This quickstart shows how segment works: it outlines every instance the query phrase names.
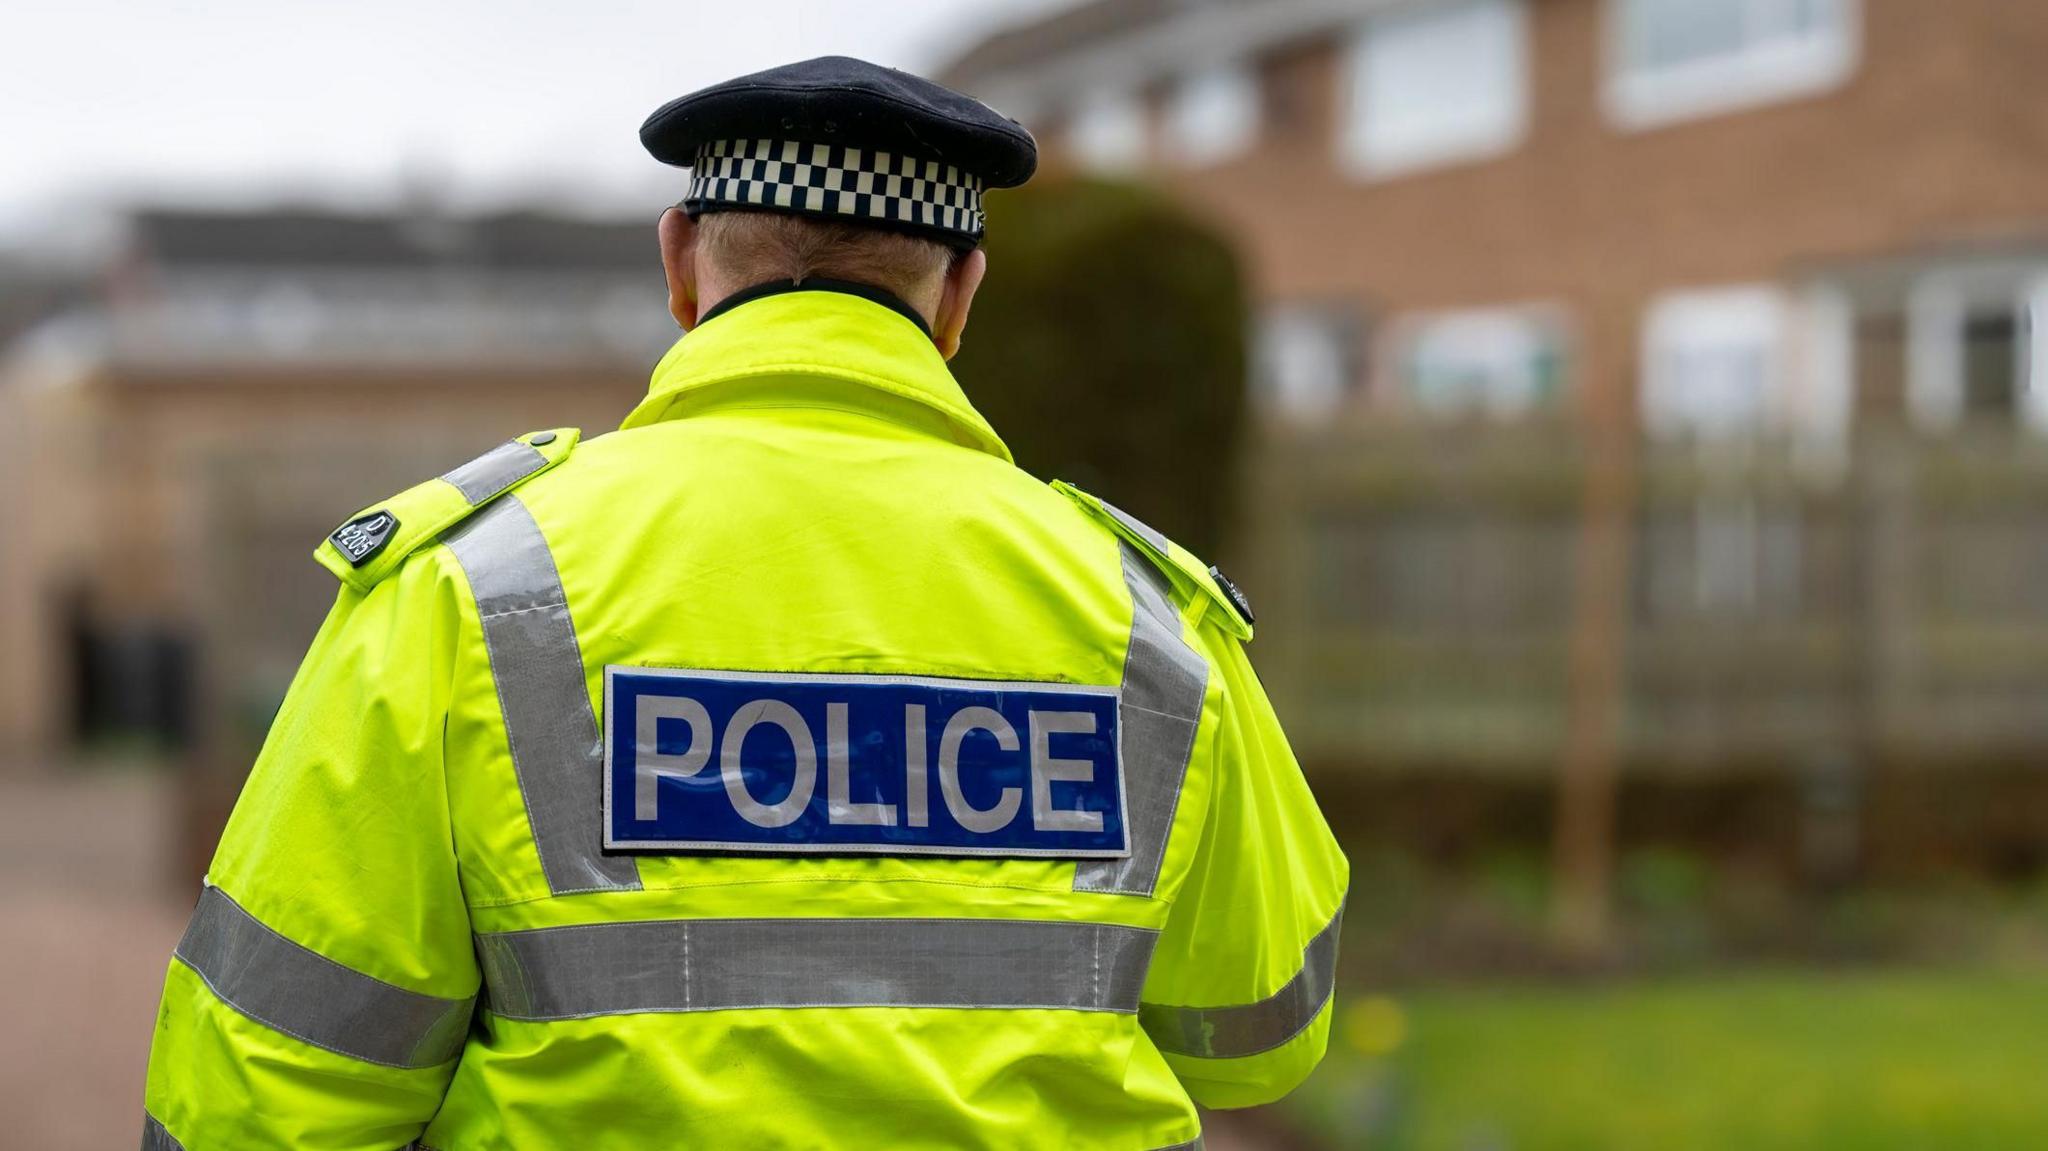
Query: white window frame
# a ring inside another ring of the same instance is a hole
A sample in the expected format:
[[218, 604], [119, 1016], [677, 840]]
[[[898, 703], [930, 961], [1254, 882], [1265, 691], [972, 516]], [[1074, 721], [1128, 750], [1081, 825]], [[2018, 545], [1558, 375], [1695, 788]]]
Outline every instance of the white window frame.
[[[1274, 304], [1263, 311], [1256, 327], [1254, 349], [1254, 381], [1256, 406], [1265, 417], [1281, 423], [1313, 424], [1339, 415], [1355, 402], [1363, 387], [1364, 320], [1352, 308], [1338, 301], [1305, 300]], [[1312, 366], [1329, 377], [1305, 390], [1284, 377], [1304, 364], [1303, 355], [1324, 361]]]
[[[1505, 421], [1527, 418], [1567, 400], [1572, 386], [1571, 369], [1575, 356], [1575, 340], [1567, 308], [1550, 302], [1477, 307], [1407, 314], [1392, 321], [1382, 342], [1384, 358], [1377, 376], [1398, 391], [1383, 400], [1432, 419], [1460, 419], [1476, 416]], [[1417, 348], [1433, 333], [1458, 333], [1485, 338], [1512, 327], [1524, 328], [1532, 350], [1548, 343], [1559, 357], [1561, 377], [1554, 395], [1507, 396], [1490, 389], [1475, 395], [1454, 397], [1447, 404], [1416, 392], [1410, 370]]]
[[2020, 397], [2020, 404], [2026, 425], [2036, 434], [2048, 434], [2048, 268], [2044, 268], [2033, 277], [2026, 287], [2026, 307], [2030, 339], [2025, 348], [2024, 389]]
[[[1770, 429], [1792, 426], [1796, 407], [1791, 387], [1796, 308], [1789, 294], [1779, 286], [1765, 283], [1689, 289], [1665, 293], [1652, 300], [1642, 325], [1639, 412], [1646, 429], [1656, 436], [1708, 440], [1745, 437]], [[1661, 361], [1675, 350], [1716, 345], [1737, 346], [1749, 335], [1757, 335], [1765, 373], [1754, 408], [1718, 422], [1703, 420], [1696, 400], [1671, 389], [1676, 385], [1663, 375]]]
[[[1644, 130], [1829, 92], [1844, 84], [1856, 71], [1861, 58], [1861, 0], [1828, 0], [1838, 7], [1839, 21], [1832, 32], [1752, 49], [1729, 57], [1641, 70], [1630, 59], [1629, 6], [1639, 0], [1605, 0], [1606, 58], [1604, 101], [1610, 120], [1626, 130]], [[1729, 0], [1752, 4], [1758, 0]]]
[[[1451, 0], [1447, 3], [1405, 6], [1367, 16], [1357, 27], [1343, 53], [1337, 144], [1342, 167], [1363, 180], [1385, 180], [1452, 165], [1488, 160], [1515, 150], [1526, 137], [1532, 100], [1528, 0]], [[1441, 19], [1462, 9], [1500, 9], [1508, 21], [1512, 45], [1509, 57], [1510, 74], [1503, 79], [1513, 105], [1501, 120], [1430, 142], [1375, 140], [1369, 88], [1374, 42], [1403, 26]]]
[[1163, 124], [1168, 153], [1179, 163], [1193, 168], [1223, 163], [1247, 153], [1256, 141], [1264, 115], [1260, 76], [1253, 61], [1241, 58], [1216, 62], [1178, 77], [1169, 92]]
[[1149, 127], [1146, 107], [1138, 92], [1130, 89], [1099, 89], [1083, 95], [1072, 107], [1065, 135], [1067, 145], [1078, 162], [1088, 170], [1107, 173], [1128, 173], [1139, 169], [1146, 161]]
[[1815, 473], [1838, 473], [1847, 462], [1845, 453], [1855, 411], [1855, 306], [1849, 294], [1836, 285], [1816, 281], [1801, 287], [1793, 298], [1792, 340], [1793, 344], [1792, 374], [1784, 414], [1797, 436], [1798, 460]]

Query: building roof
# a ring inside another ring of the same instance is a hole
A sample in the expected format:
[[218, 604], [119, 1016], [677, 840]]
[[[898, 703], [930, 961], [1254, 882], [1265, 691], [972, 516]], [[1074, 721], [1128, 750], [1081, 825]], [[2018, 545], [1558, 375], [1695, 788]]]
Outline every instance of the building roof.
[[1323, 34], [1387, 5], [1393, 0], [1088, 0], [1042, 19], [997, 32], [970, 49], [940, 73], [945, 82], [1005, 105], [1014, 104], [1025, 113], [1045, 102], [1061, 103], [1075, 93], [1103, 87], [1132, 88], [1199, 66]]
[[241, 212], [151, 209], [138, 212], [130, 225], [135, 257], [145, 264], [169, 270], [196, 267], [375, 269], [457, 268], [517, 271], [632, 271], [652, 274], [660, 262], [651, 223], [586, 221], [532, 212], [512, 212], [468, 218], [422, 213], [366, 215], [302, 209]]
[[1069, 52], [1164, 21], [1191, 5], [1188, 0], [1088, 0], [1033, 22], [1015, 25], [990, 35], [949, 65], [940, 76], [942, 82], [957, 86], [970, 86], [986, 76], [1022, 69]]
[[90, 270], [26, 260], [0, 253], [0, 351], [18, 334], [51, 315], [90, 299], [94, 288], [94, 278]]
[[500, 367], [643, 370], [677, 335], [666, 309], [653, 221], [590, 221], [529, 211], [461, 217], [432, 213], [355, 214], [295, 207], [241, 212], [148, 208], [127, 219], [125, 250], [68, 296], [7, 323], [16, 293], [0, 292], [0, 352], [45, 364], [67, 376], [99, 364], [145, 376], [239, 369], [358, 368], [384, 372]]

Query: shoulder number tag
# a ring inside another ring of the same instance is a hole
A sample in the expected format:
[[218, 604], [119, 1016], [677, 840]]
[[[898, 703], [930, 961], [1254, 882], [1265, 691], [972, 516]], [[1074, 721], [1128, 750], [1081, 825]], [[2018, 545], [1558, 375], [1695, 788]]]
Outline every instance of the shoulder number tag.
[[399, 525], [395, 517], [383, 510], [364, 515], [341, 526], [328, 538], [352, 566], [359, 567], [379, 553], [389, 541]]
[[610, 666], [605, 677], [604, 847], [621, 850], [1086, 858], [1120, 858], [1128, 855], [1115, 688], [892, 676], [739, 673]]

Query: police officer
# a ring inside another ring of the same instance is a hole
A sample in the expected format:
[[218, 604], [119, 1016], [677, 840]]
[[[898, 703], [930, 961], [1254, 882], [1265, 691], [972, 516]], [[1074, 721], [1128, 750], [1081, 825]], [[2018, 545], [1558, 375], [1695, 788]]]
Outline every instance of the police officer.
[[1152, 1149], [1201, 1145], [1196, 1109], [1272, 1101], [1301, 1081], [1324, 1052], [1346, 870], [1242, 649], [1253, 621], [1241, 597], [1182, 547], [1089, 493], [1025, 475], [947, 371], [984, 271], [982, 193], [1025, 182], [1037, 160], [1031, 136], [978, 102], [902, 72], [831, 57], [748, 76], [668, 103], [641, 130], [655, 158], [693, 170], [688, 197], [659, 228], [673, 314], [686, 331], [619, 432], [585, 443], [573, 428], [531, 433], [352, 517], [316, 553], [343, 585], [247, 782], [166, 979], [148, 1077], [145, 1148], [232, 1149], [803, 1147]]

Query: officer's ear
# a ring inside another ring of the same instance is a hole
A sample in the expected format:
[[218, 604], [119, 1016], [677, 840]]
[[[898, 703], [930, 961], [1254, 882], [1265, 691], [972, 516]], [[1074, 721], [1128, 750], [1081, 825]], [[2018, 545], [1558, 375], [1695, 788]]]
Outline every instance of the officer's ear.
[[945, 359], [950, 360], [958, 353], [973, 300], [987, 270], [987, 258], [984, 250], [976, 247], [954, 260], [946, 275], [941, 298], [933, 323], [933, 339]]
[[695, 261], [695, 250], [698, 231], [695, 221], [679, 208], [670, 207], [662, 216], [659, 223], [659, 241], [667, 281], [669, 311], [680, 327], [687, 333], [697, 322], [699, 291]]

